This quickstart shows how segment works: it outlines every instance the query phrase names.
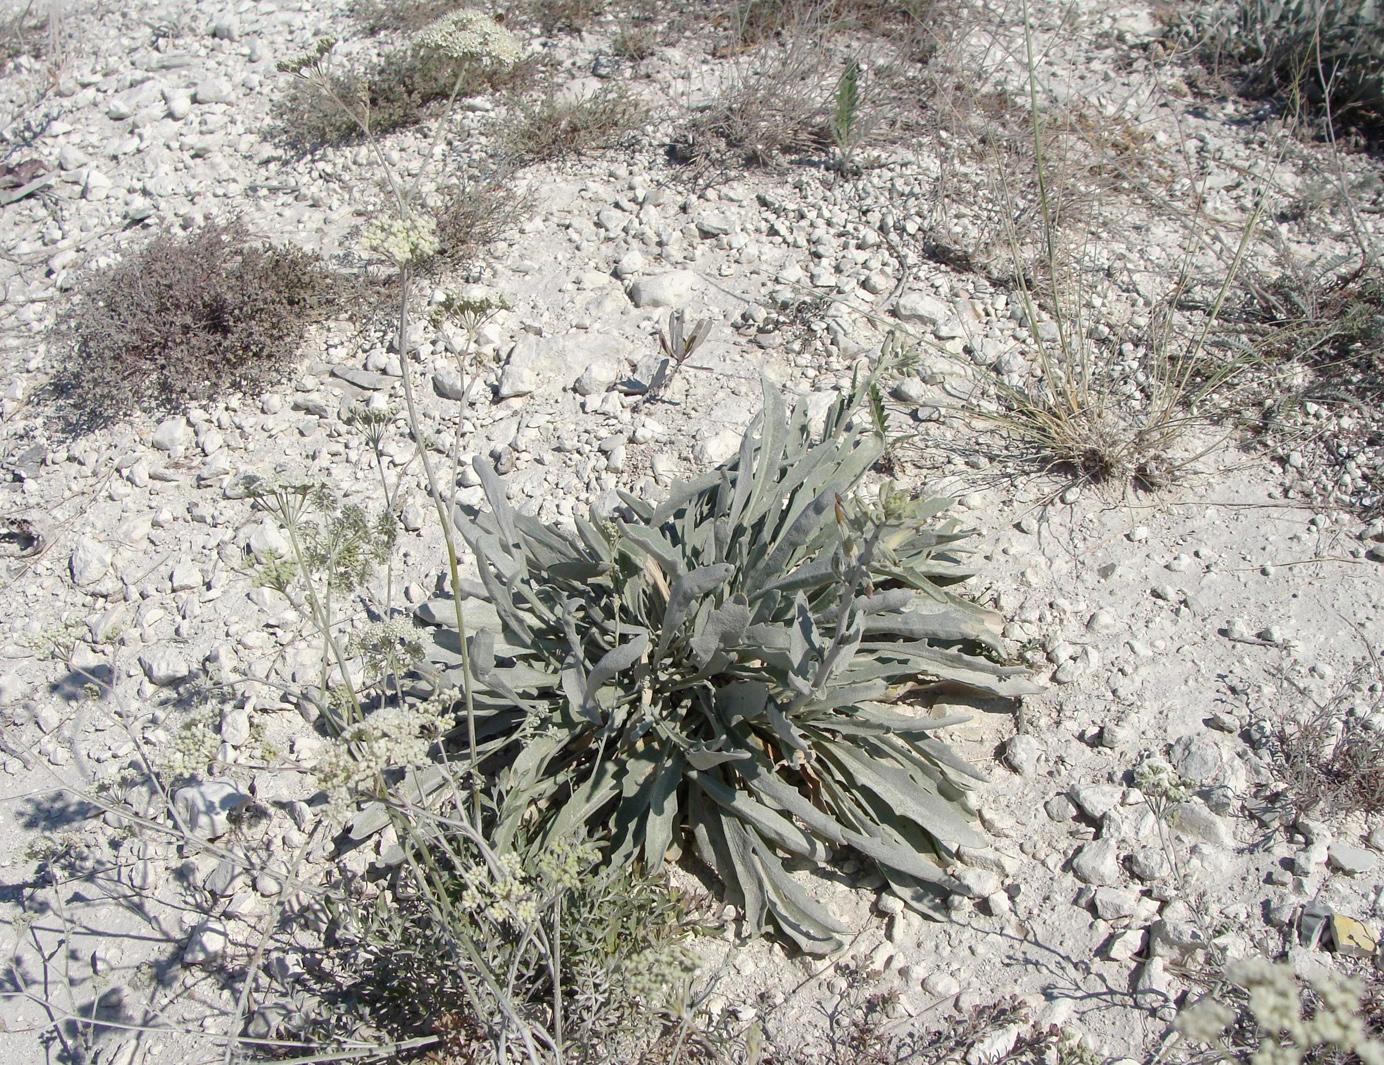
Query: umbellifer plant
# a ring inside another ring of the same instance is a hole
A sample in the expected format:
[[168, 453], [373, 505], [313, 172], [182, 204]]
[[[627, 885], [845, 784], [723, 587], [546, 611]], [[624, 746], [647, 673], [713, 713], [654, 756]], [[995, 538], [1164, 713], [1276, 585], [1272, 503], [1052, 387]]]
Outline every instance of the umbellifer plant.
[[[677, 489], [657, 508], [625, 495], [625, 518], [579, 520], [571, 534], [514, 511], [490, 466], [476, 462], [489, 507], [459, 511], [457, 523], [477, 562], [485, 593], [466, 602], [477, 760], [500, 784], [497, 835], [501, 842], [525, 829], [555, 840], [580, 827], [606, 843], [606, 860], [618, 867], [637, 860], [654, 869], [689, 842], [740, 905], [753, 932], [770, 923], [804, 950], [823, 953], [839, 946], [842, 931], [784, 866], [791, 857], [824, 864], [839, 847], [870, 860], [907, 904], [927, 913], [955, 883], [945, 871], [957, 845], [978, 843], [966, 797], [973, 770], [934, 736], [959, 718], [934, 716], [925, 709], [929, 693], [944, 686], [1010, 698], [1035, 690], [1020, 668], [1000, 663], [997, 617], [948, 590], [968, 575], [956, 546], [967, 531], [937, 519], [945, 502], [911, 499], [887, 486], [873, 500], [856, 491], [883, 446], [857, 411], [864, 386], [832, 407], [820, 434], [810, 430], [807, 412], [765, 387], [765, 407], [733, 461]], [[450, 603], [421, 613], [438, 627], [432, 654], [443, 687], [463, 680]]]

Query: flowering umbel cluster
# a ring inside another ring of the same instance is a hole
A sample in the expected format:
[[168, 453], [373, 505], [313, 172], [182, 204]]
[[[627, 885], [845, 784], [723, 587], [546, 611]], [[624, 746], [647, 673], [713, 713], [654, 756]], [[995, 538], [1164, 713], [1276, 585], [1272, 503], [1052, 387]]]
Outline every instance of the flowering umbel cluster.
[[454, 60], [475, 60], [510, 66], [520, 59], [522, 51], [517, 39], [507, 30], [488, 16], [478, 11], [464, 9], [446, 15], [419, 32], [414, 41], [421, 46], [433, 49]]
[[1188, 801], [1192, 794], [1186, 782], [1166, 760], [1153, 756], [1143, 758], [1133, 771], [1134, 782], [1146, 799], [1153, 803], [1160, 803], [1174, 805]]
[[340, 814], [349, 813], [355, 801], [372, 795], [377, 782], [390, 770], [414, 768], [432, 764], [431, 747], [447, 726], [450, 710], [456, 699], [455, 693], [445, 693], [425, 702], [379, 708], [362, 720], [347, 727], [325, 751], [316, 768], [317, 779]]
[[598, 852], [589, 841], [559, 840], [539, 852], [532, 869], [527, 868], [521, 856], [515, 851], [504, 852], [497, 860], [499, 869], [490, 869], [482, 865], [460, 871], [467, 885], [461, 897], [463, 907], [497, 924], [509, 923], [520, 929], [531, 925], [538, 919], [540, 912], [558, 896], [574, 890], [580, 885], [581, 875], [597, 860]]
[[368, 222], [361, 232], [359, 245], [366, 254], [384, 258], [400, 268], [424, 261], [437, 253], [441, 247], [435, 220], [419, 212], [410, 212], [404, 215], [385, 215]]
[[[1384, 1065], [1384, 1044], [1370, 1034], [1361, 1015], [1358, 988], [1343, 977], [1327, 972], [1309, 980], [1318, 1000], [1314, 1011], [1304, 1011], [1298, 982], [1290, 965], [1252, 956], [1232, 963], [1225, 972], [1228, 980], [1246, 993], [1248, 1011], [1257, 1030], [1258, 1046], [1247, 1060], [1252, 1065], [1300, 1065], [1311, 1051], [1328, 1048], [1348, 1054], [1366, 1065]], [[1236, 1011], [1226, 1003], [1207, 995], [1181, 1011], [1175, 1026], [1186, 1041], [1223, 1047], [1226, 1034], [1236, 1019]]]

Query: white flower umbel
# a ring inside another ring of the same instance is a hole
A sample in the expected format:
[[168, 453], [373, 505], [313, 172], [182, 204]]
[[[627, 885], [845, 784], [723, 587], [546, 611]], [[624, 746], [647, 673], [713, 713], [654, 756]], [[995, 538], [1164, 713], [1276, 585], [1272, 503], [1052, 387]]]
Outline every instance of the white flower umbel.
[[455, 60], [473, 60], [511, 66], [521, 58], [522, 50], [515, 36], [488, 16], [476, 10], [460, 10], [440, 18], [418, 33], [414, 41], [421, 46], [433, 49]]
[[339, 814], [349, 814], [353, 801], [373, 797], [376, 785], [383, 775], [392, 770], [419, 768], [432, 763], [431, 746], [446, 728], [451, 706], [459, 696], [448, 692], [426, 702], [380, 708], [361, 721], [350, 726], [327, 748], [316, 767], [316, 777]]
[[411, 212], [403, 216], [385, 216], [371, 221], [361, 230], [360, 247], [368, 255], [384, 258], [400, 268], [426, 260], [436, 254], [440, 247], [435, 219], [417, 212]]

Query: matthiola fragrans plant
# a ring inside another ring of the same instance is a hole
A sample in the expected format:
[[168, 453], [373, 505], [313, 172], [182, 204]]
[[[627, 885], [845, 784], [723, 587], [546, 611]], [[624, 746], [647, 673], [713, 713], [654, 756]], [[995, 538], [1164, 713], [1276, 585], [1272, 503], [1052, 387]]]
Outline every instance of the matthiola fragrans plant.
[[[618, 868], [635, 861], [653, 869], [689, 844], [720, 879], [754, 931], [771, 924], [807, 952], [838, 947], [843, 930], [814, 902], [784, 866], [790, 857], [825, 863], [839, 847], [872, 861], [902, 899], [923, 912], [955, 885], [944, 871], [958, 845], [979, 843], [967, 801], [968, 783], [978, 775], [935, 736], [959, 718], [934, 716], [925, 709], [928, 694], [944, 686], [1008, 698], [1035, 690], [1021, 669], [1000, 663], [997, 617], [949, 590], [967, 575], [958, 546], [967, 531], [939, 518], [944, 502], [913, 499], [887, 486], [873, 499], [857, 489], [883, 446], [857, 411], [863, 387], [830, 409], [823, 431], [812, 432], [805, 406], [788, 407], [772, 388], [736, 459], [679, 488], [658, 507], [625, 495], [624, 518], [579, 520], [569, 533], [514, 511], [490, 466], [476, 462], [489, 507], [459, 510], [456, 521], [477, 562], [483, 588], [464, 588], [469, 670], [464, 667], [450, 603], [424, 606], [421, 617], [438, 626], [431, 650], [438, 688], [470, 681], [476, 763], [499, 784], [496, 835], [501, 842], [527, 830], [555, 840], [580, 829], [603, 841], [606, 861]], [[355, 823], [358, 836], [373, 827], [369, 810]]]

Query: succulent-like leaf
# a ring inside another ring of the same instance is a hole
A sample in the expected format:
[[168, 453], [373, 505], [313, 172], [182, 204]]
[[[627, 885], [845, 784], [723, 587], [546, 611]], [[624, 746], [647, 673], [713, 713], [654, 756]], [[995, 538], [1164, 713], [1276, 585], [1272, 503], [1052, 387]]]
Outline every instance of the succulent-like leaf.
[[[954, 884], [944, 870], [956, 847], [980, 842], [964, 793], [978, 775], [939, 740], [938, 732], [959, 719], [932, 717], [909, 701], [937, 687], [954, 686], [1001, 698], [1036, 691], [1024, 671], [1001, 661], [997, 618], [949, 589], [969, 573], [959, 546], [967, 532], [940, 519], [942, 504], [884, 489], [875, 500], [858, 487], [882, 446], [861, 409], [869, 381], [827, 411], [824, 433], [812, 434], [803, 405], [788, 406], [766, 383], [764, 408], [729, 463], [672, 491], [657, 507], [627, 496], [622, 520], [578, 520], [574, 535], [544, 525], [510, 507], [492, 470], [477, 461], [487, 508], [463, 508], [456, 523], [475, 557], [487, 603], [466, 602], [467, 616], [494, 631], [474, 639], [471, 684], [485, 766], [502, 784], [501, 839], [534, 822], [549, 835], [579, 826], [608, 840], [611, 860], [657, 863], [686, 840], [712, 869], [753, 930], [770, 925], [807, 952], [831, 950], [843, 934], [784, 863], [789, 857], [824, 862], [831, 847], [848, 847], [874, 864], [907, 905], [929, 913]], [[420, 610], [420, 619], [440, 627], [435, 665], [450, 679], [458, 667], [451, 611], [439, 602]]]

